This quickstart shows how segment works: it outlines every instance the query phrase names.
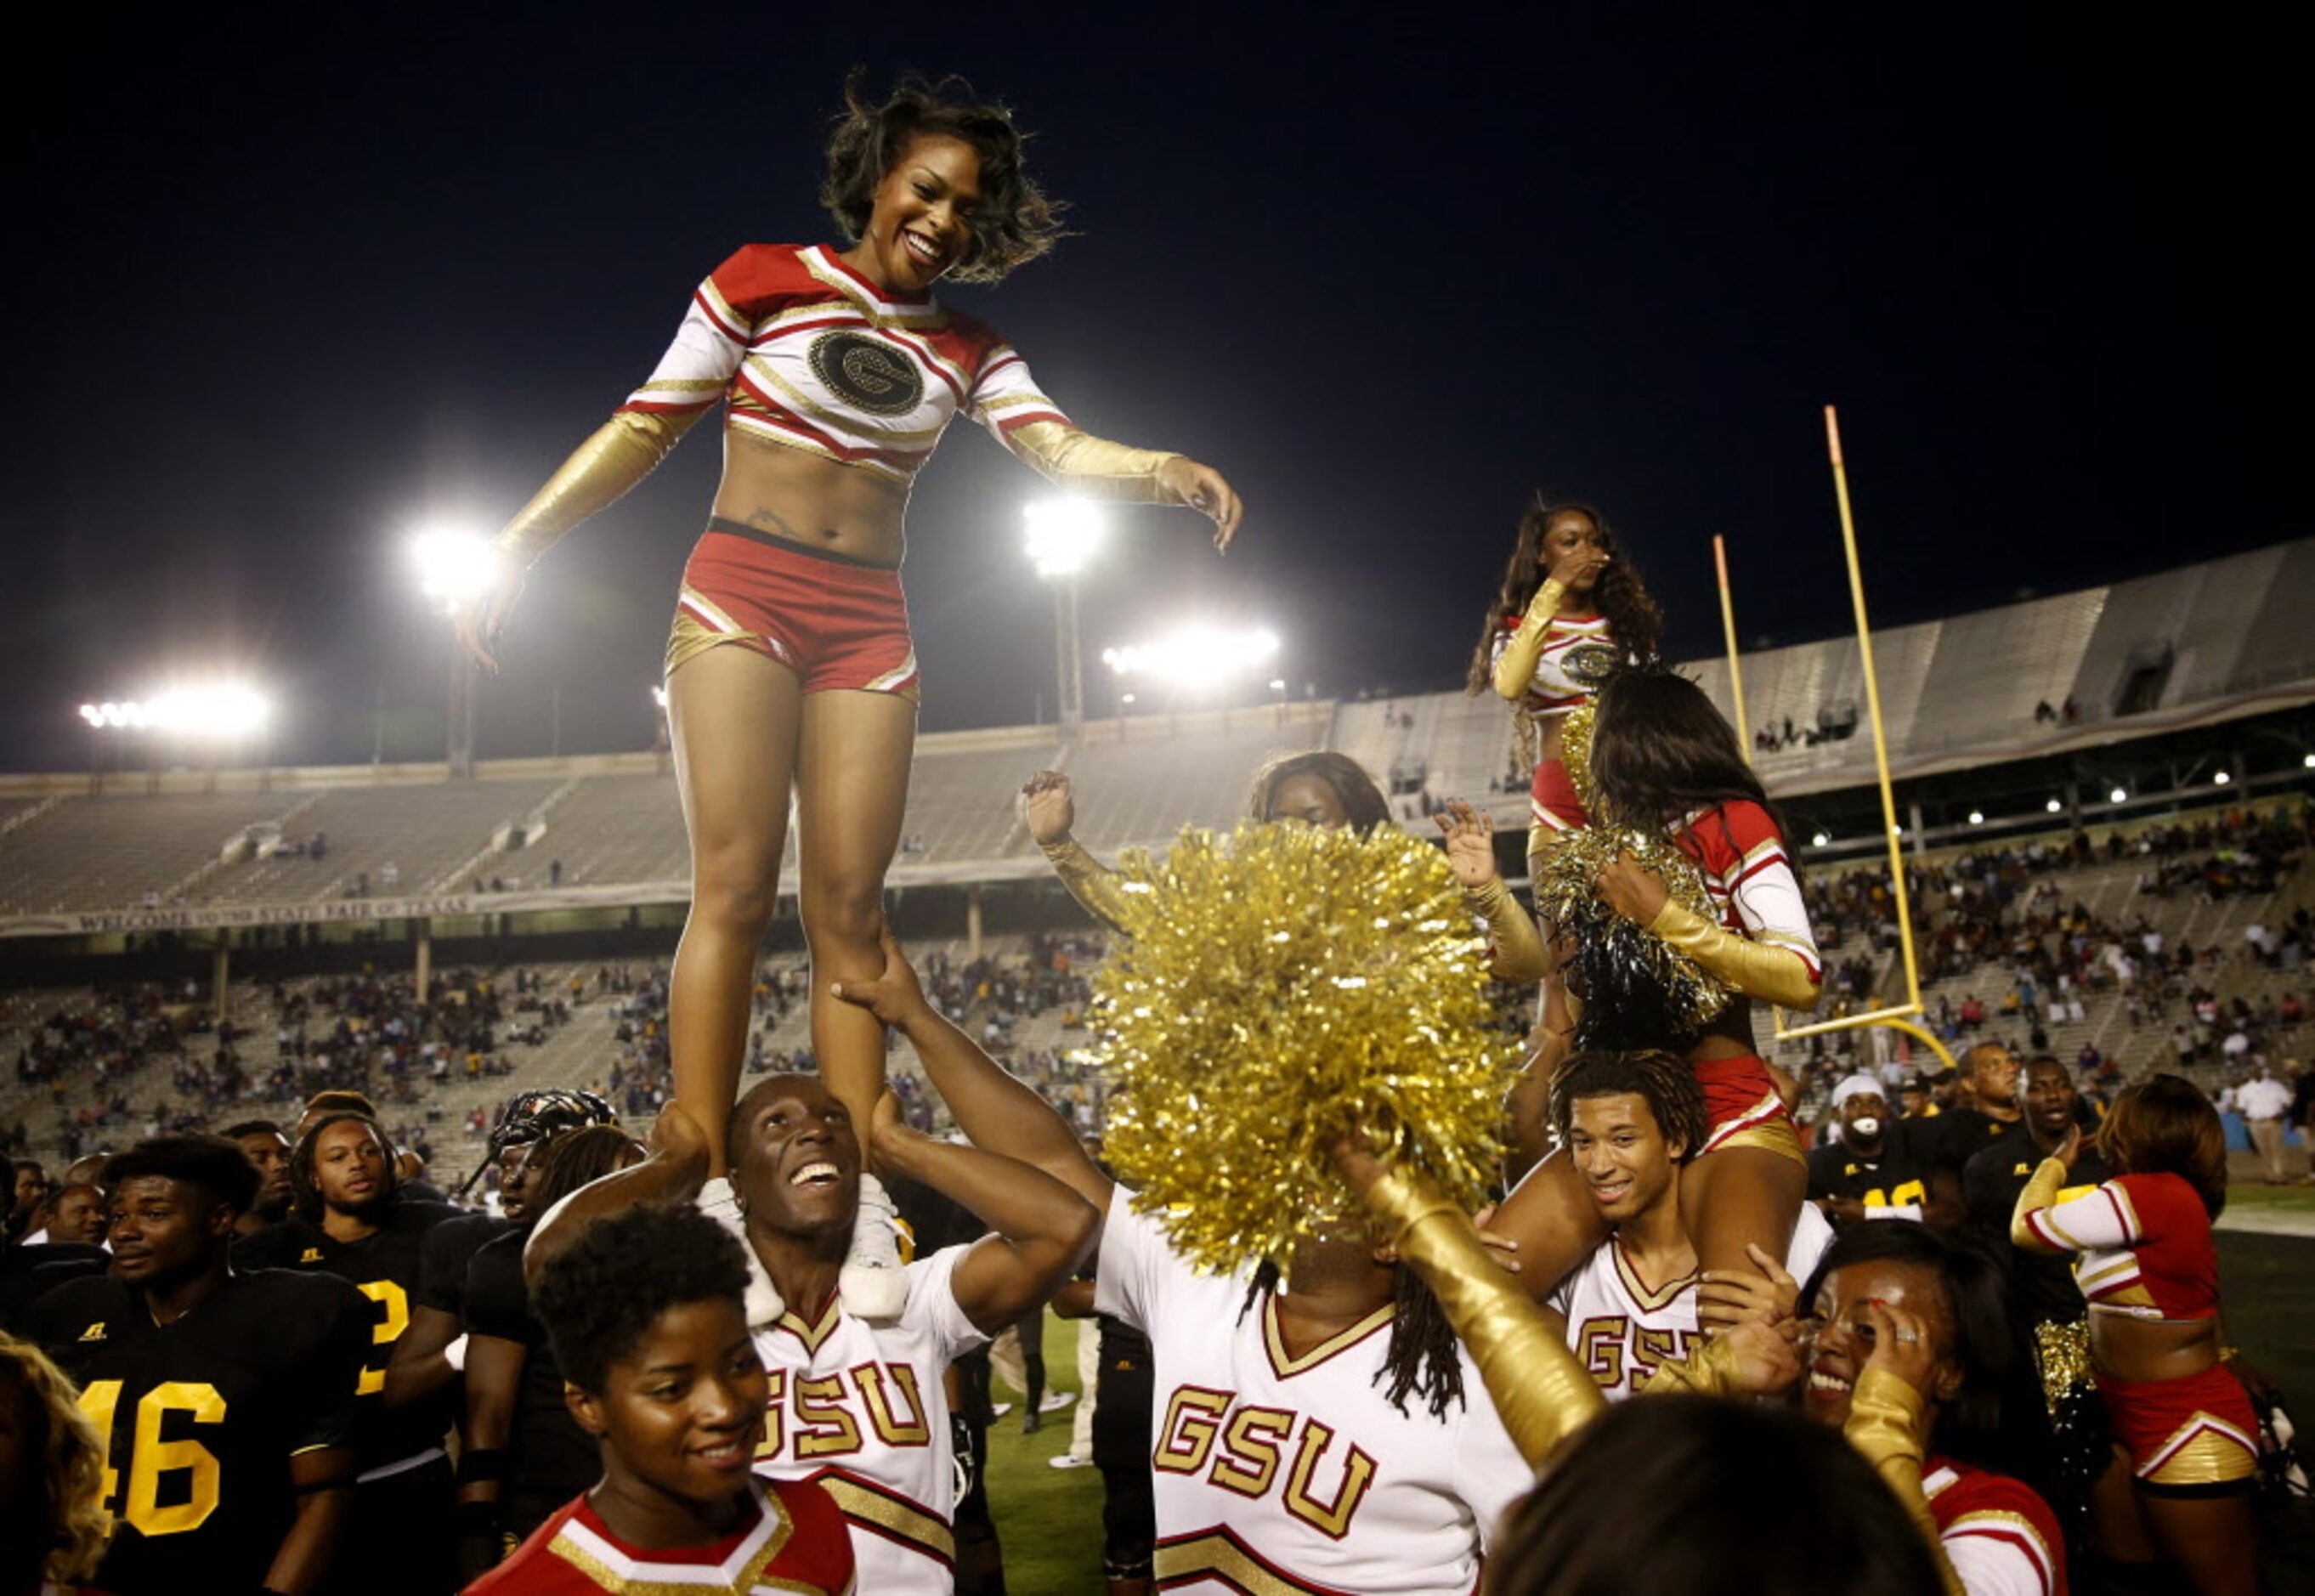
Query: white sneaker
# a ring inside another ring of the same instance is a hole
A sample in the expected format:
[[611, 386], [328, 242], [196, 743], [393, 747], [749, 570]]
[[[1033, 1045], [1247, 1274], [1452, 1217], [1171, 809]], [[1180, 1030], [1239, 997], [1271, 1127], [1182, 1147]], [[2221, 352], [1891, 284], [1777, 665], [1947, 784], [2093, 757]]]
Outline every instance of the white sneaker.
[[726, 1177], [716, 1177], [706, 1182], [695, 1202], [698, 1209], [741, 1240], [748, 1265], [749, 1277], [745, 1299], [746, 1316], [751, 1329], [767, 1329], [785, 1315], [785, 1303], [748, 1240], [743, 1217]]
[[865, 1173], [860, 1176], [859, 1204], [850, 1250], [839, 1273], [839, 1294], [844, 1309], [873, 1324], [888, 1325], [898, 1322], [908, 1302], [908, 1278], [898, 1251], [897, 1210], [878, 1178]]
[[1013, 1411], [1015, 1404], [1009, 1402], [1000, 1402], [990, 1405], [989, 1413], [992, 1419], [1000, 1418]]
[[1077, 1400], [1078, 1393], [1060, 1391], [1050, 1393], [1042, 1398], [1039, 1409], [1040, 1413], [1051, 1413], [1066, 1408]]
[[1089, 1456], [1080, 1456], [1071, 1452], [1063, 1452], [1048, 1459], [1048, 1467], [1057, 1469], [1072, 1469], [1090, 1466], [1092, 1461]]

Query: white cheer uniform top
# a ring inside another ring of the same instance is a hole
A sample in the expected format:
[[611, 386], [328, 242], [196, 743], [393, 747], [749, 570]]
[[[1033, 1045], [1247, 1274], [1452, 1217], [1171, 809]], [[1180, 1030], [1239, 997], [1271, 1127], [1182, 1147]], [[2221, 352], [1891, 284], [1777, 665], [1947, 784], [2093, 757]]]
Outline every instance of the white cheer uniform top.
[[1131, 1209], [1131, 1193], [1120, 1186], [1111, 1201], [1101, 1246], [1095, 1308], [1144, 1331], [1154, 1351], [1153, 1450], [1157, 1582], [1168, 1592], [1207, 1596], [1287, 1596], [1306, 1592], [1323, 1596], [1468, 1596], [1478, 1582], [1483, 1550], [1503, 1511], [1530, 1488], [1533, 1476], [1504, 1429], [1468, 1356], [1461, 1354], [1464, 1404], [1435, 1417], [1422, 1395], [1409, 1394], [1404, 1414], [1385, 1398], [1383, 1372], [1393, 1313], [1388, 1306], [1297, 1359], [1285, 1352], [1270, 1299], [1244, 1311], [1253, 1272], [1201, 1275], [1173, 1252], [1160, 1223]]
[[766, 1436], [756, 1455], [756, 1472], [770, 1478], [815, 1480], [829, 1492], [850, 1527], [860, 1592], [947, 1593], [953, 1590], [952, 1524], [955, 1485], [950, 1419], [942, 1375], [953, 1360], [989, 1339], [971, 1323], [954, 1299], [952, 1275], [969, 1246], [948, 1247], [907, 1266], [909, 1299], [898, 1323], [883, 1329], [843, 1312], [833, 1297], [814, 1322], [807, 1323], [793, 1310], [753, 1339], [771, 1379]]
[[[1566, 1317], [1567, 1343], [1612, 1401], [1622, 1401], [1663, 1362], [1686, 1360], [1699, 1338], [1696, 1303], [1697, 1273], [1692, 1272], [1653, 1288], [1642, 1279], [1617, 1237], [1612, 1236], [1557, 1288], [1548, 1304]], [[1835, 1234], [1814, 1204], [1803, 1204], [1784, 1264], [1796, 1281], [1805, 1283]]]

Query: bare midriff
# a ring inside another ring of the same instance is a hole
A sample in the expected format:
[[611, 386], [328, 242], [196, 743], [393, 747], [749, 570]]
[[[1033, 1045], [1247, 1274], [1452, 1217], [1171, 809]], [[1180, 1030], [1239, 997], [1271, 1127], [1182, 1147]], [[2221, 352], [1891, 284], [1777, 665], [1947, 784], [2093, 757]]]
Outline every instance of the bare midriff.
[[1732, 993], [1728, 1002], [1718, 1015], [1709, 1021], [1688, 1051], [1687, 1057], [1695, 1063], [1747, 1056], [1758, 1056], [1758, 1045], [1752, 1024], [1751, 999], [1741, 993]]
[[2219, 1361], [2219, 1326], [2216, 1318], [2182, 1320], [2142, 1319], [2091, 1307], [2089, 1316], [2089, 1337], [2094, 1364], [2101, 1372], [2127, 1382], [2155, 1382], [2186, 1378], [2207, 1371]]
[[905, 549], [904, 521], [909, 486], [813, 454], [726, 431], [723, 478], [712, 509], [714, 515], [806, 549], [885, 568], [898, 568]]
[[1557, 761], [1562, 758], [1562, 727], [1565, 717], [1564, 714], [1538, 717], [1538, 761]]

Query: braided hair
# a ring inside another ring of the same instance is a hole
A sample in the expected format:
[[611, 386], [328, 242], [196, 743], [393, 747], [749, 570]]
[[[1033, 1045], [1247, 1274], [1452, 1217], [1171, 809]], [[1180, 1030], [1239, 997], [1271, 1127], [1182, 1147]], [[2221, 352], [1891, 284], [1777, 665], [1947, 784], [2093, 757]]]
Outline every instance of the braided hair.
[[[1402, 1264], [1394, 1269], [1393, 1316], [1384, 1366], [1377, 1379], [1388, 1379], [1385, 1397], [1404, 1415], [1409, 1395], [1422, 1395], [1433, 1417], [1447, 1418], [1451, 1406], [1462, 1406], [1465, 1397], [1458, 1336], [1436, 1298], [1414, 1270]], [[1278, 1265], [1266, 1260], [1255, 1269], [1238, 1316], [1239, 1323], [1264, 1299], [1275, 1294], [1282, 1276]]]

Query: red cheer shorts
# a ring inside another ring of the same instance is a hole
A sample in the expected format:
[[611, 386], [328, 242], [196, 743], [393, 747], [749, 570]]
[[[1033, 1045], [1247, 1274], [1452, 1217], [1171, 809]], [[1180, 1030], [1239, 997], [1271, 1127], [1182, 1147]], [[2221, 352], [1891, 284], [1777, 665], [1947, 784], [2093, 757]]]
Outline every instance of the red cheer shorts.
[[2196, 1375], [2155, 1382], [2122, 1381], [2099, 1373], [2095, 1380], [2104, 1399], [2113, 1435], [2127, 1449], [2138, 1483], [2151, 1491], [2187, 1494], [2224, 1494], [2242, 1487], [2257, 1471], [2259, 1425], [2246, 1390], [2222, 1363]]
[[885, 693], [919, 701], [920, 678], [899, 572], [856, 563], [762, 535], [719, 516], [697, 542], [685, 567], [666, 661], [669, 672], [708, 648], [730, 643], [763, 653], [796, 673], [805, 692], [853, 689]]
[[1557, 758], [1539, 760], [1533, 774], [1531, 788], [1531, 824], [1538, 832], [1560, 833], [1583, 829], [1589, 821], [1564, 764]]
[[1700, 1086], [1710, 1129], [1699, 1156], [1737, 1147], [1754, 1147], [1805, 1162], [1792, 1118], [1763, 1060], [1751, 1054], [1692, 1061], [1690, 1067]]

